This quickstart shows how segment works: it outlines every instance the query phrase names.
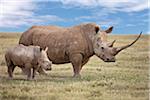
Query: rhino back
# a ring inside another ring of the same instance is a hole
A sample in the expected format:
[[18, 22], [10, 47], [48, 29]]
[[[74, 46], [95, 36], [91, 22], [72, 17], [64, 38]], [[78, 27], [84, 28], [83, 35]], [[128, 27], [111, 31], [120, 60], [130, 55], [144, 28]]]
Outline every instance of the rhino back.
[[32, 29], [30, 29], [28, 30], [23, 33], [22, 34], [19, 40], [19, 44], [22, 44], [27, 46], [28, 45], [32, 45], [32, 33], [33, 35]]
[[32, 26], [32, 30], [34, 28], [47, 29], [50, 31], [60, 30], [64, 28], [62, 27], [50, 25], [48, 26]]
[[54, 31], [63, 29], [63, 28], [58, 26], [54, 26], [50, 25], [52, 26], [33, 26], [23, 33], [22, 34], [19, 41], [19, 44], [23, 44], [27, 46], [29, 45], [33, 45], [32, 40], [32, 38], [33, 34], [38, 34], [38, 32], [35, 33], [34, 30], [35, 29], [39, 29], [43, 30], [44, 29], [48, 29], [50, 31]]

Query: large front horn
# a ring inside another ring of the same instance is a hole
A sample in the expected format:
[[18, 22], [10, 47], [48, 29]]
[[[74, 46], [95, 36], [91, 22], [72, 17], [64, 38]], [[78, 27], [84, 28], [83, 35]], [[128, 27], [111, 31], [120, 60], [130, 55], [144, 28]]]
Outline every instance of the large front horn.
[[140, 37], [142, 33], [142, 31], [137, 38], [131, 43], [125, 46], [113, 48], [115, 49], [115, 54], [117, 54], [124, 49], [125, 49], [133, 45]]

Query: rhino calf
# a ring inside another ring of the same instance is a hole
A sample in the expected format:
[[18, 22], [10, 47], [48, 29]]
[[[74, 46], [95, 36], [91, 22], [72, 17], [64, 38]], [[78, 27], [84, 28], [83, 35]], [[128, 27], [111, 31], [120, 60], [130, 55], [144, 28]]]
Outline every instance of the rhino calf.
[[[47, 70], [51, 70], [51, 68], [52, 62], [48, 59], [47, 54], [48, 47], [47, 49], [47, 46], [45, 50], [43, 50], [38, 46], [25, 46], [21, 44], [20, 44], [7, 50], [5, 54], [5, 58], [8, 69], [8, 74], [10, 79], [11, 78], [12, 80], [13, 76], [13, 72], [16, 66], [20, 67], [21, 68], [26, 70], [27, 74], [27, 78], [29, 81], [32, 77], [34, 80], [35, 75], [35, 71], [38, 70], [39, 67], [43, 68]], [[33, 72], [30, 70], [33, 69]]]

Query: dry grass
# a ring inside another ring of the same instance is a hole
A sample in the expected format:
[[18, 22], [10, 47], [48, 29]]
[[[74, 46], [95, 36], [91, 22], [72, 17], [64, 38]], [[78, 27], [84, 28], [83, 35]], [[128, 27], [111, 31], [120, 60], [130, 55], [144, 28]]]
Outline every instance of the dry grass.
[[[149, 100], [149, 90], [148, 85], [149, 77], [148, 70], [149, 66], [148, 49], [148, 35], [143, 35], [141, 39], [133, 46], [124, 51], [117, 55], [117, 62], [113, 63], [105, 63], [96, 57], [92, 57], [88, 63], [84, 66], [81, 73], [83, 78], [77, 79], [72, 78], [72, 69], [71, 64], [53, 65], [53, 71], [48, 72], [48, 76], [36, 75], [36, 80], [30, 81], [25, 80], [26, 76], [22, 75], [20, 68], [16, 68], [14, 74], [14, 79], [10, 81], [7, 77], [7, 68], [5, 64], [4, 57], [5, 50], [9, 47], [14, 45], [18, 43], [18, 41], [20, 34], [5, 34], [1, 33], [0, 36], [0, 100]], [[133, 40], [135, 37], [135, 35], [127, 35], [123, 36], [119, 35], [111, 35], [109, 40], [117, 39], [116, 46], [126, 44]]]

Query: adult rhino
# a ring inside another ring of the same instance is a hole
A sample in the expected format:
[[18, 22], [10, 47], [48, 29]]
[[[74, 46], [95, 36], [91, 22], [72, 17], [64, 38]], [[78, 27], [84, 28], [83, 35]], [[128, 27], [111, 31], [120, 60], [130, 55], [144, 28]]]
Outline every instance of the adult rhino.
[[[120, 47], [113, 47], [113, 45], [115, 41], [111, 42], [112, 43], [103, 42], [99, 36], [99, 31], [101, 31], [99, 27], [99, 26], [94, 23], [86, 23], [88, 24], [83, 24], [71, 27], [53, 31], [47, 29], [39, 28], [34, 28], [30, 29], [22, 34], [22, 35], [19, 42], [20, 44], [29, 45], [38, 45], [42, 48], [48, 47], [52, 49], [48, 49], [48, 56], [51, 61], [55, 64], [61, 64], [68, 63], [72, 63], [73, 66], [74, 76], [80, 76], [80, 72], [84, 64], [85, 64], [90, 60], [88, 59], [94, 55], [95, 55], [102, 59], [103, 61], [108, 62], [115, 62], [115, 55], [116, 55], [122, 50], [132, 45], [140, 38], [141, 34], [137, 37], [137, 39], [130, 44]], [[110, 32], [109, 29], [108, 32]]]
[[[58, 31], [66, 29], [68, 29], [63, 27], [50, 25], [48, 26], [33, 26], [27, 30], [27, 31], [23, 33], [20, 39], [19, 43], [21, 44], [21, 43], [28, 46], [29, 45], [34, 44], [32, 42], [32, 38], [33, 34], [36, 35], [34, 34], [38, 34], [38, 36], [40, 36], [44, 33], [40, 34], [35, 32], [32, 32], [32, 30], [37, 29], [37, 28], [43, 30], [44, 29], [48, 29], [50, 31], [56, 31], [60, 30]], [[109, 27], [108, 29], [104, 30], [100, 30], [99, 33], [101, 40], [105, 42], [107, 41], [107, 34], [111, 33], [113, 29], [113, 26]], [[39, 73], [42, 74], [46, 74], [46, 73], [44, 69], [40, 67], [38, 70]], [[46, 33], [44, 34], [48, 34], [50, 33]], [[23, 72], [25, 72], [24, 69]]]

